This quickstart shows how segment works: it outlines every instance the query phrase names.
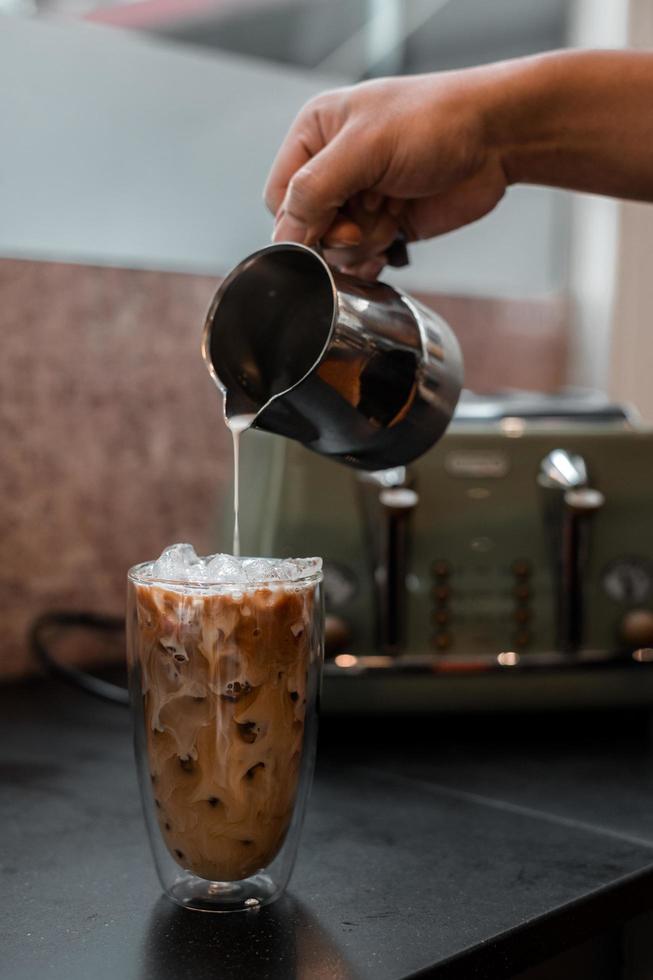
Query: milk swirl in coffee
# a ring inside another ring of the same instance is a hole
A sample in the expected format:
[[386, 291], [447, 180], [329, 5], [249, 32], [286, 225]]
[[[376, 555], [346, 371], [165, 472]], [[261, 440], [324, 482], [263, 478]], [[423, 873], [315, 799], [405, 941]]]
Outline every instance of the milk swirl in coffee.
[[148, 762], [159, 828], [170, 854], [181, 867], [211, 881], [238, 881], [268, 865], [280, 850], [291, 820], [297, 789], [304, 734], [306, 708], [316, 687], [320, 653], [320, 637], [313, 611], [321, 564], [320, 559], [293, 560], [238, 559], [224, 554], [198, 559], [190, 545], [177, 545], [166, 550], [158, 561], [142, 568], [136, 590], [136, 656], [141, 685]]

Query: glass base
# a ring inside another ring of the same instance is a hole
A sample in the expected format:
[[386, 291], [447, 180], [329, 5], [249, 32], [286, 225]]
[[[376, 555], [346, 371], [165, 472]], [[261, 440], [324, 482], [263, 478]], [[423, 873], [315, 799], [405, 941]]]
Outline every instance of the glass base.
[[218, 913], [255, 910], [274, 901], [282, 894], [283, 888], [268, 875], [261, 873], [240, 881], [226, 882], [208, 881], [187, 872], [176, 879], [166, 893], [175, 902], [182, 907], [192, 910]]

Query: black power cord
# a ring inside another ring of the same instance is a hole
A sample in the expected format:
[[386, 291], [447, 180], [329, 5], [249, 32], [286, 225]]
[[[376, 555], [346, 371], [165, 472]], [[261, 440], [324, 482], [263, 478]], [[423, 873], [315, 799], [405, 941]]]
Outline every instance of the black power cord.
[[64, 664], [57, 660], [52, 653], [48, 642], [53, 630], [58, 631], [62, 629], [88, 629], [106, 633], [116, 633], [124, 630], [124, 618], [94, 613], [69, 611], [67, 612], [47, 612], [41, 615], [32, 623], [29, 633], [30, 646], [37, 659], [48, 672], [59, 677], [67, 683], [100, 699], [125, 706], [129, 705], [129, 695], [126, 688], [95, 676], [70, 665]]

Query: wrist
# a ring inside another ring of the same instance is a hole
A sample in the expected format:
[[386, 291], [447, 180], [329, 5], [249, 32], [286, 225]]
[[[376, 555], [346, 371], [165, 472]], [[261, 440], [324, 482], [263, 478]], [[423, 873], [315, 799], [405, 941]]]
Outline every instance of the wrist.
[[564, 98], [564, 77], [568, 53], [556, 52], [501, 63], [487, 67], [481, 108], [487, 151], [498, 156], [507, 184], [539, 182], [543, 170], [560, 149], [562, 133], [560, 108]]
[[487, 152], [498, 155], [507, 184], [530, 183], [649, 200], [651, 192], [650, 154], [633, 147], [633, 133], [643, 147], [649, 146], [653, 127], [649, 120], [653, 84], [651, 55], [647, 52], [571, 50], [554, 52], [486, 67], [483, 107]]

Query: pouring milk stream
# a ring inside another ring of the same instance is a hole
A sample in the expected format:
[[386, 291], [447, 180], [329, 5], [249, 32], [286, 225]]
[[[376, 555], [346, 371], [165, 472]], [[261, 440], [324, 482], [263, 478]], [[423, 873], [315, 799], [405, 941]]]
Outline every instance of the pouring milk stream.
[[240, 435], [251, 426], [255, 418], [255, 414], [243, 414], [230, 417], [225, 412], [225, 422], [231, 433], [233, 444], [234, 499], [233, 553], [234, 557], [240, 557], [239, 499], [240, 451]]

